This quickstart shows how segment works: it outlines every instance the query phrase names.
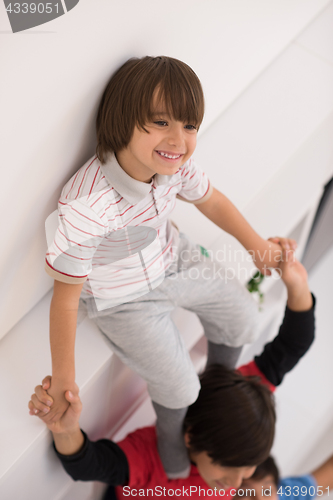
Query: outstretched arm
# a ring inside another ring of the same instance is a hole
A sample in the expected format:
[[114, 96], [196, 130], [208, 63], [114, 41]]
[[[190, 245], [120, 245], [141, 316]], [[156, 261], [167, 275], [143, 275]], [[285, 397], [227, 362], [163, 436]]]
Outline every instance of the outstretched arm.
[[70, 455], [78, 452], [82, 447], [84, 442], [84, 438], [79, 425], [79, 419], [82, 408], [82, 404], [78, 392], [78, 387], [75, 383], [73, 391], [65, 391], [64, 396], [68, 405], [67, 409], [57, 421], [48, 421], [46, 417], [51, 410], [54, 403], [52, 398], [47, 392], [51, 386], [51, 376], [46, 376], [41, 385], [35, 387], [35, 393], [32, 395], [28, 405], [30, 415], [36, 415], [43, 420], [53, 435], [55, 446], [58, 452], [64, 455]]
[[90, 441], [86, 434], [79, 428], [79, 419], [82, 409], [82, 405], [76, 384], [73, 391], [65, 391], [65, 397], [69, 405], [66, 411], [57, 422], [46, 422], [45, 417], [53, 403], [53, 399], [49, 396], [48, 391], [51, 385], [52, 377], [46, 377], [40, 386], [36, 387], [29, 403], [30, 415], [35, 415], [42, 419], [53, 433], [54, 447], [58, 457], [67, 473], [75, 480], [90, 481], [100, 481], [114, 486], [126, 484], [129, 477], [129, 469], [127, 459], [121, 448], [110, 440], [102, 439], [95, 442]]
[[311, 474], [316, 480], [318, 486], [322, 487], [325, 494], [327, 488], [332, 491], [333, 487], [333, 454], [330, 458], [314, 471]]
[[263, 353], [259, 356], [255, 357], [255, 362], [260, 370], [272, 384], [276, 386], [280, 384], [285, 374], [290, 371], [307, 351], [311, 345], [314, 339], [315, 324], [314, 311], [314, 299], [309, 289], [306, 270], [302, 264], [296, 260], [292, 251], [284, 252], [283, 259], [280, 265], [282, 279], [287, 287], [288, 295], [288, 300], [284, 318], [278, 334], [272, 342], [266, 344]]
[[74, 358], [77, 315], [80, 295], [83, 284], [68, 284], [55, 280], [53, 294], [50, 311], [50, 342], [52, 362], [52, 384], [48, 392], [52, 396], [54, 403], [48, 414], [44, 417], [46, 422], [55, 422], [59, 420], [68, 407], [68, 401], [65, 397], [65, 391], [74, 389], [75, 383], [75, 363]]
[[[196, 206], [202, 213], [219, 227], [236, 238], [246, 249], [252, 256], [255, 264], [263, 274], [271, 274], [267, 269], [269, 267], [274, 268], [278, 267], [282, 252], [281, 245], [272, 239], [270, 240], [265, 240], [258, 235], [238, 210], [229, 199], [214, 187], [213, 193], [208, 200]], [[286, 249], [291, 248], [296, 249], [296, 243], [294, 240], [284, 239], [280, 242]]]

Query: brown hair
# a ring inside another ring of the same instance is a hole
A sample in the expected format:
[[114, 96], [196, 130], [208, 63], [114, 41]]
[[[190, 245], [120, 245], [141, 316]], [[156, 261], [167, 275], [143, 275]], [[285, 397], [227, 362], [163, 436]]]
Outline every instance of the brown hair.
[[99, 106], [96, 123], [97, 141], [96, 153], [101, 162], [105, 162], [107, 152], [117, 152], [128, 146], [131, 139], [135, 126], [145, 130], [144, 125], [152, 120], [152, 102], [155, 90], [157, 90], [157, 100], [163, 102], [169, 115], [175, 119], [199, 127], [202, 121], [204, 113], [204, 98], [200, 81], [192, 69], [183, 62], [173, 58], [163, 56], [157, 57], [146, 56], [140, 59], [136, 58], [130, 59], [117, 70], [110, 80], [104, 92]]
[[277, 487], [279, 482], [279, 472], [276, 464], [273, 458], [274, 457], [269, 456], [264, 462], [257, 467], [255, 472], [254, 473], [250, 478], [256, 481], [260, 481], [268, 476], [272, 476], [274, 481], [275, 486]]
[[213, 461], [223, 466], [237, 467], [257, 465], [264, 461], [268, 456], [273, 443], [276, 417], [273, 397], [268, 388], [261, 383], [259, 377], [245, 377], [238, 372], [232, 371], [220, 365], [212, 365], [201, 375], [201, 389], [197, 401], [189, 407], [184, 422], [184, 431], [189, 433], [189, 450], [194, 453], [207, 452]]

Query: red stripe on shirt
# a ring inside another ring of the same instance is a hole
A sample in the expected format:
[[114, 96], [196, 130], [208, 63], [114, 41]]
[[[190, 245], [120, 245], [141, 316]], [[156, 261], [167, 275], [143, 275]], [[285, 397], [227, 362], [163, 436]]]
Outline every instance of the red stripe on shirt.
[[153, 216], [140, 222], [141, 223], [136, 226], [134, 227], [136, 227], [141, 224], [145, 222], [153, 219], [157, 217], [162, 214], [165, 209], [167, 208], [168, 204], [171, 200], [167, 200], [166, 204], [162, 210], [157, 214], [156, 214]]
[[[136, 216], [132, 218], [134, 219], [131, 220], [133, 220], [144, 214], [144, 213], [154, 206], [154, 203], [151, 204], [153, 205], [151, 205], [145, 210]], [[147, 220], [149, 220], [148, 218]]]
[[63, 254], [75, 259], [80, 260], [90, 261], [91, 260], [91, 256], [88, 258], [83, 258], [77, 257], [74, 255], [64, 252], [54, 240], [54, 243], [59, 250], [60, 250], [61, 254]]
[[88, 171], [93, 162], [95, 161], [97, 157], [95, 157], [92, 161], [87, 167], [84, 173], [80, 186], [79, 186], [77, 194], [75, 198], [76, 199], [78, 198], [81, 187], [85, 178], [86, 174]]
[[121, 197], [117, 202], [109, 204], [110, 205], [104, 209], [107, 210], [111, 207], [110, 206], [112, 206], [118, 204], [122, 199], [123, 201], [123, 197]]
[[95, 220], [91, 219], [85, 215], [83, 214], [73, 207], [72, 206], [72, 210], [79, 214], [79, 215], [92, 222], [95, 224], [96, 224], [104, 228], [105, 228], [104, 224], [101, 224], [99, 223]]
[[90, 236], [97, 237], [102, 237], [102, 235], [95, 234], [89, 233], [75, 226], [69, 221], [67, 219], [66, 223], [70, 225], [75, 229], [81, 232], [82, 233], [86, 234]]
[[75, 178], [74, 179], [71, 187], [67, 195], [66, 194], [66, 199], [67, 199], [73, 187], [78, 176], [80, 172], [80, 169], [76, 174]]
[[80, 276], [76, 276], [61, 272], [54, 268], [53, 267], [53, 266], [49, 264], [49, 262], [45, 258], [46, 263], [48, 266], [49, 267], [53, 270], [60, 274], [71, 277], [76, 278], [84, 278], [88, 276], [89, 275]]
[[91, 186], [91, 188], [89, 192], [88, 197], [88, 199], [93, 189], [97, 175], [100, 169], [100, 166], [99, 166], [96, 172], [95, 177], [94, 176], [93, 182]]
[[168, 195], [171, 189], [172, 189], [177, 186], [182, 184], [181, 181], [179, 182], [173, 186], [172, 186], [168, 189], [167, 193], [166, 193], [162, 196], [160, 197], [162, 198]]
[[91, 208], [93, 207], [96, 202], [97, 204], [97, 200], [98, 202], [104, 195], [108, 193], [114, 189], [112, 186], [111, 188], [103, 193], [102, 194], [90, 207]]
[[193, 190], [197, 188], [199, 186], [200, 182], [200, 179], [197, 184], [193, 187], [188, 189], [184, 189], [182, 190], [188, 192]]
[[78, 246], [86, 248], [97, 248], [97, 246], [89, 246], [81, 244], [69, 239], [58, 227], [59, 232], [64, 236], [66, 240], [72, 243], [73, 243]]
[[[130, 206], [129, 208], [124, 211], [124, 212], [120, 214], [116, 214], [114, 218], [112, 219], [108, 219], [108, 222], [110, 222], [114, 221], [116, 217], [122, 216], [129, 210], [133, 208], [134, 208], [134, 206]], [[124, 225], [123, 227], [125, 227]]]

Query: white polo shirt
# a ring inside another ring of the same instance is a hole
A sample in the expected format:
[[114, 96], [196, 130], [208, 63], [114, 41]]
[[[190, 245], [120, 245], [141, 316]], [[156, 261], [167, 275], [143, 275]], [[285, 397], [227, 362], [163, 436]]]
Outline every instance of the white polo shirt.
[[198, 205], [209, 199], [213, 190], [205, 173], [190, 158], [174, 175], [168, 176], [155, 174], [150, 183], [146, 183], [133, 179], [119, 165], [114, 154], [110, 154], [106, 163], [102, 164], [96, 156], [92, 158], [64, 185], [58, 205], [58, 227], [46, 254], [46, 271], [55, 280], [73, 284], [84, 282], [81, 298], [94, 296], [98, 309], [103, 309], [132, 300], [154, 288], [164, 279], [165, 272], [173, 261], [173, 246], [177, 244], [178, 232], [170, 222], [169, 217], [176, 203], [176, 197]]

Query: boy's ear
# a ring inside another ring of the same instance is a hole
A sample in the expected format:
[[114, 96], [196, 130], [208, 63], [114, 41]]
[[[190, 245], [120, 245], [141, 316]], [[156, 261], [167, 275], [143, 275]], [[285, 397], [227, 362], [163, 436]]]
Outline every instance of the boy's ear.
[[190, 448], [190, 437], [188, 432], [186, 431], [184, 435], [184, 439], [186, 447], [189, 448]]

